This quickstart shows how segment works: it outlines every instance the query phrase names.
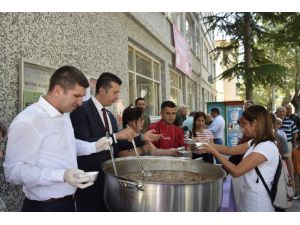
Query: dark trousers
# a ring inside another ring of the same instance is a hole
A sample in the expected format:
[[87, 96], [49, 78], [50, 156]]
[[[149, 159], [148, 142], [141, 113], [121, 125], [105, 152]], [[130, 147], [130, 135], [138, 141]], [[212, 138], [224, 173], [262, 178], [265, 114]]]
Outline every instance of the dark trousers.
[[215, 144], [223, 145], [223, 142], [221, 138], [215, 138], [214, 141]]
[[77, 211], [82, 212], [107, 212], [108, 210], [105, 204], [104, 199], [104, 173], [101, 168], [101, 164], [106, 161], [110, 159], [110, 155], [109, 151], [102, 151], [104, 152], [95, 153], [90, 155], [82, 156], [77, 157], [78, 164], [78, 168], [83, 170], [87, 172], [88, 171], [99, 171], [97, 179], [92, 186], [84, 189], [77, 189], [75, 194], [76, 200]]
[[76, 194], [77, 211], [80, 212], [107, 212], [108, 210], [106, 207], [104, 200], [104, 175], [103, 171], [99, 171], [99, 173], [97, 179], [92, 186], [88, 187], [84, 189], [78, 189], [77, 188], [75, 196]]
[[[214, 140], [214, 144], [224, 145], [223, 144], [223, 142], [221, 138], [215, 138]], [[216, 158], [215, 157], [216, 163], [216, 164], [220, 164], [220, 161]]]
[[75, 201], [74, 199], [58, 201], [39, 201], [31, 200], [25, 197], [25, 199], [24, 199], [21, 211], [24, 212], [75, 212], [76, 210]]

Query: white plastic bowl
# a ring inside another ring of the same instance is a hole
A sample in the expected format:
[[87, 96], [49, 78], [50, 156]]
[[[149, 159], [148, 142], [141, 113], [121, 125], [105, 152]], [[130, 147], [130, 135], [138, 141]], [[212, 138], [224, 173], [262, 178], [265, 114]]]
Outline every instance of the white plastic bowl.
[[85, 172], [85, 176], [86, 174], [89, 178], [90, 179], [89, 182], [94, 182], [97, 178], [99, 172], [97, 171], [92, 171], [90, 172]]

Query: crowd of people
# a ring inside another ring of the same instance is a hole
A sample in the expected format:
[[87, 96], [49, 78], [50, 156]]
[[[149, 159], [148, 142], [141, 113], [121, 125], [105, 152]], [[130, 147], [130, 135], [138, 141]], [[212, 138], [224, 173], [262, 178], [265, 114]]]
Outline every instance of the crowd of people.
[[[217, 107], [212, 108], [208, 114], [200, 111], [192, 112], [187, 118], [188, 106], [184, 105], [177, 106], [173, 101], [163, 101], [160, 110], [161, 119], [153, 124], [146, 112], [146, 100], [140, 97], [135, 100], [135, 106], [130, 106], [125, 109], [122, 116], [123, 129], [119, 129], [114, 115], [106, 108], [118, 101], [122, 82], [120, 78], [112, 73], [105, 72], [100, 75], [96, 84], [95, 95], [83, 103], [86, 89], [89, 85], [88, 81], [82, 72], [73, 66], [63, 66], [55, 71], [51, 77], [48, 92], [37, 101], [20, 113], [9, 126], [4, 165], [6, 181], [12, 184], [22, 186], [25, 197], [20, 211], [60, 211], [103, 212], [108, 211], [104, 201], [104, 173], [101, 167], [102, 163], [114, 157], [122, 157], [135, 156], [133, 140], [137, 147], [139, 155], [165, 156], [181, 156], [179, 149], [183, 148], [188, 152], [191, 159], [222, 165], [234, 179], [235, 197], [239, 211], [276, 211], [265, 188], [255, 172], [256, 166], [261, 171], [269, 188], [272, 184], [280, 155], [286, 160], [288, 169], [295, 186], [296, 200], [300, 192], [300, 154], [299, 135], [300, 118], [292, 113], [291, 106], [279, 107], [276, 111], [276, 115], [269, 112], [265, 107], [255, 104], [251, 101], [245, 101], [243, 116], [238, 121], [240, 128], [239, 144], [233, 147], [224, 146], [225, 121]], [[200, 149], [196, 149], [185, 142], [186, 138], [207, 143]], [[93, 183], [85, 172], [98, 171], [98, 177]], [[6, 129], [0, 122], [0, 144], [6, 135]], [[0, 211], [4, 203], [0, 197]], [[0, 149], [0, 159], [5, 156]]]

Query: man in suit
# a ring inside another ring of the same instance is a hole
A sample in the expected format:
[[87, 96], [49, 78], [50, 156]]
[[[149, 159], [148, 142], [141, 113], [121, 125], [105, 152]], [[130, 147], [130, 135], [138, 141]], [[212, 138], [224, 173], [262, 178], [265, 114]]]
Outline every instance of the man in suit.
[[[73, 112], [70, 115], [74, 130], [75, 137], [79, 139], [91, 142], [105, 136], [107, 132], [113, 140], [113, 147], [115, 155], [117, 158], [119, 150], [131, 149], [133, 145], [129, 142], [124, 140], [132, 130], [127, 128], [118, 132], [117, 122], [111, 112], [104, 108], [110, 106], [115, 102], [118, 101], [120, 89], [122, 82], [119, 77], [114, 74], [106, 72], [99, 77], [96, 84], [95, 96], [92, 96], [89, 100], [85, 102]], [[104, 151], [99, 154], [98, 153], [87, 156], [78, 157], [78, 167], [86, 171], [99, 171], [99, 175], [92, 188], [87, 188], [83, 191], [79, 190], [76, 193], [78, 211], [106, 211], [108, 210], [105, 205], [103, 193], [104, 189], [104, 173], [101, 168], [102, 163], [111, 158], [109, 151]], [[144, 134], [143, 137], [145, 141], [151, 141], [159, 138], [161, 136], [155, 135], [152, 131]], [[142, 145], [142, 140], [140, 136], [135, 139], [137, 146]]]

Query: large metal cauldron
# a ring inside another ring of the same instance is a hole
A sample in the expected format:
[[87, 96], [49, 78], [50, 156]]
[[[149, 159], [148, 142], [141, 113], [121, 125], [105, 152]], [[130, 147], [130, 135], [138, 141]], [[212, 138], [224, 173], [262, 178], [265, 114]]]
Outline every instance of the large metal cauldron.
[[192, 160], [185, 158], [163, 157], [141, 157], [145, 170], [168, 170], [183, 171], [198, 172], [204, 175], [215, 178], [214, 181], [196, 184], [169, 184], [149, 182], [129, 182], [120, 178], [124, 174], [140, 171], [140, 167], [136, 157], [119, 158], [115, 160], [119, 177], [114, 176], [112, 161], [107, 161], [101, 165], [105, 174], [105, 185], [104, 196], [106, 204], [111, 211], [140, 212], [146, 211], [153, 212], [177, 212], [184, 211], [193, 212], [218, 211], [221, 205], [222, 199], [222, 190], [223, 180], [225, 173], [221, 167], [196, 160]]

